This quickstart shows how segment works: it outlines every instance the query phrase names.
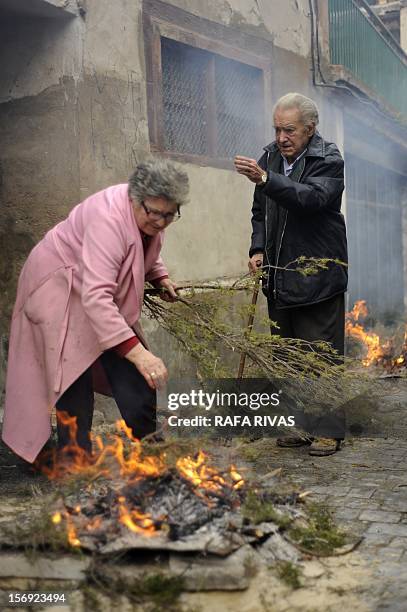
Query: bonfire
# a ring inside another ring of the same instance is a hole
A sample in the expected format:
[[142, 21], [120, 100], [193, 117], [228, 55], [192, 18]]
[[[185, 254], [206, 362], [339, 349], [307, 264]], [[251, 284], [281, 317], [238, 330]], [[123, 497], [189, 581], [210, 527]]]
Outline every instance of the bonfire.
[[383, 341], [378, 334], [366, 331], [362, 322], [369, 314], [366, 301], [360, 300], [355, 303], [351, 312], [347, 313], [345, 327], [347, 335], [359, 341], [363, 346], [365, 350], [365, 355], [362, 360], [362, 364], [366, 367], [375, 366], [385, 369], [387, 373], [394, 374], [407, 368], [407, 331], [405, 332], [401, 350], [397, 351], [395, 338], [391, 338]]
[[[42, 456], [38, 465], [48, 478], [62, 482], [72, 479], [79, 483], [69, 495], [61, 495], [51, 516], [52, 522], [57, 529], [64, 529], [69, 546], [104, 553], [136, 549], [170, 550], [180, 552], [204, 552], [224, 556], [255, 540], [260, 540], [279, 529], [274, 523], [264, 521], [259, 525], [245, 519], [244, 507], [249, 489], [239, 470], [232, 464], [222, 470], [211, 465], [209, 455], [202, 450], [169, 461], [165, 447], [147, 451], [145, 445], [133, 437], [131, 431], [122, 420], [116, 423], [117, 432], [105, 441], [97, 434], [93, 439], [94, 453], [90, 455], [76, 445], [76, 419], [61, 412], [62, 423], [70, 429], [71, 444], [58, 453], [54, 450]], [[274, 491], [252, 489], [249, 494], [255, 492], [261, 504], [273, 504], [276, 508], [287, 512], [291, 520], [304, 515], [297, 504], [305, 495], [296, 491], [282, 495]]]

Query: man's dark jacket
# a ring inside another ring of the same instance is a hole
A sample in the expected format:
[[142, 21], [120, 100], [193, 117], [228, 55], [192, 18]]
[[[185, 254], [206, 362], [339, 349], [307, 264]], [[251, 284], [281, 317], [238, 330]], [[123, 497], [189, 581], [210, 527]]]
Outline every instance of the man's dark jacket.
[[347, 287], [347, 266], [330, 263], [328, 269], [306, 277], [295, 271], [276, 269], [270, 266], [295, 268], [299, 266], [293, 261], [302, 256], [335, 259], [347, 263], [347, 244], [344, 218], [340, 211], [342, 194], [344, 187], [344, 163], [336, 144], [327, 142], [316, 132], [310, 140], [305, 155], [297, 161], [290, 176], [284, 176], [283, 159], [275, 142], [265, 147], [265, 151], [258, 164], [269, 173], [265, 186], [255, 188], [252, 216], [253, 228], [250, 257], [259, 251], [264, 253], [264, 267], [268, 277], [265, 294], [275, 299], [277, 308], [295, 307], [317, 303], [344, 292]]

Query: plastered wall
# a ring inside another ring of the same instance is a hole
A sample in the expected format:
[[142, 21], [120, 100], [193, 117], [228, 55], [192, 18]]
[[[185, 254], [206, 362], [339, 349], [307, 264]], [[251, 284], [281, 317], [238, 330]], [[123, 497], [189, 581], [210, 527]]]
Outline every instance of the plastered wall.
[[[25, 257], [28, 246], [36, 242], [51, 225], [66, 215], [74, 204], [96, 190], [115, 182], [124, 181], [137, 160], [149, 153], [143, 37], [141, 22], [141, 3], [137, 0], [88, 0], [80, 4], [87, 10], [84, 17], [57, 19], [28, 17], [23, 14], [6, 18], [1, 29], [1, 52], [5, 60], [0, 71], [0, 127], [3, 145], [0, 155], [2, 179], [2, 227], [7, 222], [8, 231], [26, 235], [25, 247], [15, 246], [11, 258], [20, 260]], [[229, 171], [188, 165], [191, 182], [191, 200], [183, 221], [168, 238], [165, 253], [182, 279], [236, 274], [244, 267], [249, 238], [248, 220], [252, 187], [241, 178]], [[304, 2], [235, 0], [231, 2], [173, 0], [174, 4], [200, 16], [272, 39], [279, 45], [273, 58], [273, 98], [292, 88], [309, 90], [309, 80], [307, 55], [309, 48], [308, 25]], [[206, 254], [201, 263], [195, 256], [193, 267], [184, 255], [183, 239], [190, 245], [200, 243]], [[264, 144], [272, 140], [272, 134], [264, 134]]]
[[[28, 15], [23, 12], [2, 14], [0, 30], [0, 51], [3, 59], [0, 70], [0, 248], [2, 254], [0, 268], [0, 333], [3, 349], [0, 388], [4, 375], [4, 358], [9, 322], [19, 270], [29, 251], [51, 226], [66, 216], [75, 204], [90, 194], [110, 184], [126, 181], [135, 163], [150, 153], [148, 127], [141, 0], [81, 0], [80, 11], [72, 0], [66, 16], [50, 17]], [[253, 188], [250, 183], [230, 170], [186, 164], [191, 184], [190, 202], [184, 211], [182, 221], [169, 229], [163, 253], [171, 273], [179, 281], [237, 275], [247, 270], [247, 254], [250, 238], [250, 208]], [[227, 1], [171, 0], [172, 4], [196, 15], [258, 37], [271, 44], [271, 97], [273, 101], [286, 92], [294, 89], [313, 96], [310, 69], [310, 31], [306, 0], [234, 0]], [[268, 132], [264, 137], [264, 145], [274, 138]], [[337, 128], [332, 136], [339, 139], [341, 128]], [[50, 4], [61, 7], [56, 0]]]

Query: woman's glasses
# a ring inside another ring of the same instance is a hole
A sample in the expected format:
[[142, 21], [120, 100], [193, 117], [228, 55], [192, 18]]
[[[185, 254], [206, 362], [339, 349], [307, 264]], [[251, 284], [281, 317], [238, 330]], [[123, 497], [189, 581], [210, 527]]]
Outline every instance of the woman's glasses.
[[158, 221], [162, 219], [168, 224], [178, 221], [181, 217], [179, 209], [174, 213], [169, 212], [165, 213], [162, 212], [147, 206], [143, 201], [139, 201], [144, 210], [147, 215], [151, 220]]

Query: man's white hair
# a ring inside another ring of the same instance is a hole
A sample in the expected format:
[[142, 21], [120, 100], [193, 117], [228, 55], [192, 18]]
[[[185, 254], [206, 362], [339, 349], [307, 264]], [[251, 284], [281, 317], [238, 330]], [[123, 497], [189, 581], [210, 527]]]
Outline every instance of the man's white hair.
[[285, 95], [279, 98], [273, 108], [273, 118], [277, 109], [284, 110], [294, 108], [298, 109], [300, 113], [301, 119], [305, 126], [311, 126], [316, 127], [319, 122], [319, 114], [317, 106], [313, 100], [299, 93], [293, 92]]

